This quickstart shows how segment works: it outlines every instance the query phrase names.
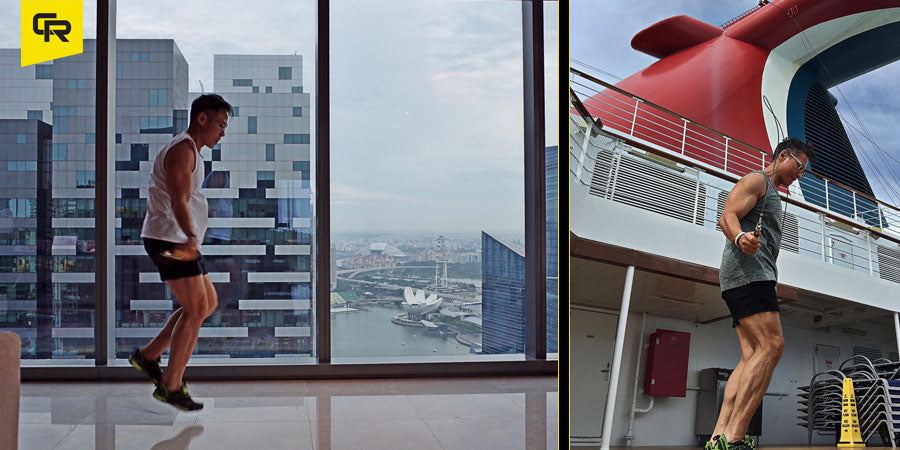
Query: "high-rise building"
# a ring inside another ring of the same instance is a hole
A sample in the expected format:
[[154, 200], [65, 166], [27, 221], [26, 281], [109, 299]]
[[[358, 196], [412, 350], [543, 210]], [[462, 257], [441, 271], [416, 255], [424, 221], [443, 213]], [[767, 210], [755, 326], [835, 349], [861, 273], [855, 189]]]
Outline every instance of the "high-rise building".
[[[482, 236], [482, 264], [483, 286], [482, 301], [483, 319], [482, 340], [484, 353], [524, 353], [525, 306], [525, 252], [521, 245], [503, 240], [483, 231]], [[546, 285], [547, 345], [546, 352], [558, 352], [558, 280], [557, 276], [558, 258], [557, 244], [558, 240], [557, 193], [557, 146], [545, 148], [546, 167], [545, 176], [546, 231], [546, 262], [547, 280]]]
[[42, 121], [33, 119], [0, 119], [0, 190], [3, 194], [0, 200], [0, 301], [0, 328], [10, 329], [18, 333], [22, 340], [25, 353], [49, 359], [53, 303], [50, 286], [52, 267], [50, 230], [52, 211], [50, 200], [51, 181], [50, 174], [52, 143], [51, 127]]
[[546, 232], [546, 249], [547, 265], [546, 272], [547, 280], [546, 284], [547, 324], [547, 353], [553, 353], [558, 351], [558, 180], [557, 170], [558, 166], [558, 146], [545, 147], [545, 184]]
[[520, 353], [524, 351], [524, 336], [525, 264], [525, 254], [522, 246], [506, 241], [482, 231], [482, 280], [483, 284], [482, 301], [482, 345], [484, 353]]
[[[277, 354], [312, 354], [311, 261], [312, 212], [310, 203], [309, 94], [303, 92], [301, 55], [214, 55], [214, 89], [235, 107], [224, 139], [213, 149], [203, 149], [204, 191], [210, 202], [209, 231], [203, 244], [204, 259], [220, 298], [219, 310], [204, 324], [196, 351], [201, 354], [236, 356], [273, 356]], [[31, 216], [32, 228], [8, 221], [0, 225], [0, 235], [11, 243], [36, 241], [34, 237], [47, 232], [52, 269], [45, 272], [51, 307], [42, 309], [38, 292], [31, 294], [25, 281], [42, 274], [25, 265], [30, 274], [6, 286], [8, 291], [24, 292], [38, 303], [15, 303], [22, 310], [6, 315], [15, 321], [0, 322], [1, 328], [26, 328], [46, 317], [48, 329], [22, 333], [48, 337], [23, 354], [27, 358], [84, 358], [93, 356], [95, 145], [95, 40], [86, 40], [82, 54], [19, 70], [19, 50], [0, 50], [0, 73], [5, 74], [0, 90], [0, 117], [43, 119], [52, 124], [52, 146], [47, 125], [46, 165], [49, 212], [45, 224]], [[199, 94], [188, 91], [188, 63], [172, 39], [117, 40], [116, 89], [116, 288], [115, 321], [116, 353], [121, 358], [154, 335], [177, 305], [142, 248], [140, 233], [145, 213], [149, 178], [155, 156], [172, 137], [188, 128], [190, 102]], [[35, 151], [3, 146], [0, 157], [15, 163], [9, 166], [31, 174]], [[36, 185], [26, 195], [2, 185], [3, 192], [15, 199], [37, 198]], [[12, 140], [25, 131], [8, 129]], [[36, 148], [37, 139], [26, 138], [26, 144]]]

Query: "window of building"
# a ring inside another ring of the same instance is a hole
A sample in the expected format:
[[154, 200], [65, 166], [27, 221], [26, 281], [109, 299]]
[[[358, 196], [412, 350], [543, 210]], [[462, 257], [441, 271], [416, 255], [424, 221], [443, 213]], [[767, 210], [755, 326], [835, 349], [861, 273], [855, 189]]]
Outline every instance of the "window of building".
[[310, 144], [310, 139], [309, 134], [284, 134], [284, 144]]
[[63, 161], [67, 160], [67, 144], [63, 143], [54, 143], [52, 145], [53, 161]]
[[36, 79], [52, 79], [53, 77], [52, 69], [52, 65], [43, 64], [41, 65], [35, 65], [35, 75]]
[[155, 90], [151, 89], [149, 92], [149, 106], [167, 106], [167, 90]]
[[96, 188], [96, 180], [95, 171], [76, 171], [76, 188]]

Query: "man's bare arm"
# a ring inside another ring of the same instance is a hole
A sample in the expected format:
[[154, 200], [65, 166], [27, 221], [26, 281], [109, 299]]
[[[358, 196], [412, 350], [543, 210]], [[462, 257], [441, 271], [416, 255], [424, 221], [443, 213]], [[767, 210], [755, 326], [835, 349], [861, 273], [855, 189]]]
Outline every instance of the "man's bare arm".
[[[724, 208], [723, 213], [718, 223], [723, 233], [729, 241], [734, 242], [735, 238], [743, 231], [740, 224], [740, 219], [747, 215], [764, 195], [767, 184], [763, 175], [759, 173], [751, 173], [744, 177], [737, 183], [728, 196]], [[759, 249], [759, 239], [747, 233], [741, 238], [740, 247], [745, 253], [753, 254]]]

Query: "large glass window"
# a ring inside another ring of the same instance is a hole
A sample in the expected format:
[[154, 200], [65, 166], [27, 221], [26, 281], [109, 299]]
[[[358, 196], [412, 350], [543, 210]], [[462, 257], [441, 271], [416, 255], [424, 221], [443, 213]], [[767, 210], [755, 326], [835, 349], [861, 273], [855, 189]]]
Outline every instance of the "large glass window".
[[[206, 267], [219, 297], [219, 306], [204, 323], [191, 365], [237, 358], [311, 361], [315, 347], [315, 322], [312, 289], [312, 229], [311, 192], [295, 163], [311, 163], [311, 144], [280, 145], [285, 134], [311, 133], [311, 93], [292, 93], [291, 87], [302, 82], [315, 85], [315, 1], [287, 2], [263, 0], [250, 8], [238, 0], [225, 0], [204, 13], [204, 20], [217, 26], [197, 28], [193, 16], [168, 14], [184, 5], [174, 0], [155, 2], [119, 2], [117, 10], [117, 62], [122, 65], [123, 78], [117, 81], [117, 133], [121, 133], [121, 143], [116, 145], [117, 228], [115, 353], [120, 360], [156, 335], [178, 304], [143, 249], [140, 234], [146, 212], [148, 179], [159, 151], [178, 133], [187, 129], [191, 102], [204, 92], [221, 94], [234, 108], [225, 135], [214, 149], [202, 148], [203, 190], [209, 206], [208, 228], [202, 246]], [[256, 94], [260, 85], [273, 87], [272, 94]], [[301, 108], [305, 114], [293, 116], [294, 108]], [[247, 23], [266, 24], [261, 28]], [[289, 38], [272, 40], [277, 35]]]
[[[83, 53], [21, 68], [20, 38], [17, 33], [0, 34], [0, 170], [0, 296], [0, 329], [15, 331], [22, 339], [23, 367], [39, 363], [94, 365], [94, 276], [93, 272], [94, 230], [93, 219], [68, 217], [54, 206], [62, 202], [93, 201], [94, 146], [89, 138], [95, 133], [94, 116], [96, 44], [96, 2], [84, 1], [83, 9], [85, 39]], [[16, 6], [0, 17], [0, 28], [11, 31], [20, 28], [20, 10]], [[79, 266], [60, 270], [58, 258], [79, 258]]]
[[331, 96], [332, 284], [331, 289], [332, 353], [336, 359], [358, 357], [384, 360], [400, 357], [455, 359], [475, 354], [522, 354], [524, 350], [524, 216], [522, 4], [508, 1], [466, 2], [394, 0], [373, 4], [362, 0], [332, 3]]

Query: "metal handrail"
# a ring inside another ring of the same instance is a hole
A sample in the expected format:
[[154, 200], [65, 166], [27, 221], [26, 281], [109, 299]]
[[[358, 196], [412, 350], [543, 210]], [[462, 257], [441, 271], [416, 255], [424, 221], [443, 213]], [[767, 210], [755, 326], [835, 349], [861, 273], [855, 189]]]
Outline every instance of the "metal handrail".
[[[610, 116], [604, 123], [603, 129], [634, 137], [680, 154], [689, 161], [700, 162], [693, 155], [702, 156], [706, 160], [715, 162], [699, 164], [727, 172], [730, 176], [744, 174], [749, 171], [763, 169], [771, 160], [771, 155], [765, 151], [680, 115], [666, 108], [630, 93], [580, 70], [571, 68], [571, 84], [591, 90], [587, 85], [579, 83], [578, 76], [634, 101], [629, 112], [623, 100], [612, 96], [604, 91], [580, 92], [583, 98], [589, 97], [594, 103], [587, 108], [594, 109], [607, 98], [620, 104], [604, 103], [617, 111], [612, 115], [605, 109]], [[806, 171], [807, 176], [817, 179], [820, 183], [807, 184], [803, 196], [820, 201], [830, 213], [840, 216], [839, 220], [860, 228], [877, 227], [875, 232], [900, 244], [900, 239], [881, 233], [888, 223], [900, 223], [900, 208], [884, 202], [813, 171]], [[754, 162], [741, 155], [738, 150], [754, 152], [761, 158]], [[648, 133], [642, 130], [641, 121], [647, 122], [657, 128]], [[719, 140], [706, 145], [706, 149], [700, 147], [705, 144], [700, 139], [708, 141]], [[676, 128], [677, 121], [684, 124]], [[670, 116], [674, 120], [670, 120], [662, 115]], [[841, 211], [853, 212], [844, 215]], [[654, 122], [652, 118], [660, 119]]]
[[[644, 152], [651, 153], [648, 149], [604, 129], [595, 134], [596, 124], [573, 113], [570, 117], [570, 172], [578, 182], [590, 189], [594, 194], [613, 201], [639, 202], [644, 209], [669, 215], [708, 228], [716, 229], [722, 193], [727, 193], [737, 180], [736, 176], [705, 169], [698, 164], [680, 169], [678, 163], [691, 163], [671, 158], [669, 163], [648, 157]], [[793, 236], [782, 242], [782, 249], [878, 277], [883, 273], [882, 268], [900, 266], [900, 260], [889, 252], [882, 252], [883, 244], [876, 244], [871, 237], [877, 234], [873, 230], [850, 223], [851, 227], [839, 227], [835, 222], [845, 223], [849, 222], [806, 203], [787, 198], [792, 225], [786, 222], [785, 236]], [[673, 184], [669, 179], [658, 180], [665, 186], [664, 191], [674, 193], [680, 192], [681, 201], [693, 202], [693, 213], [686, 202], [681, 210], [658, 198], [644, 196], [628, 185], [635, 179], [649, 176], [633, 164], [657, 164], [661, 168], [674, 169], [673, 175], [681, 175], [689, 184]], [[886, 280], [900, 282], [889, 275]], [[696, 170], [696, 178], [688, 172]], [[595, 173], [602, 163], [602, 172]], [[630, 181], [623, 181], [626, 175]]]

